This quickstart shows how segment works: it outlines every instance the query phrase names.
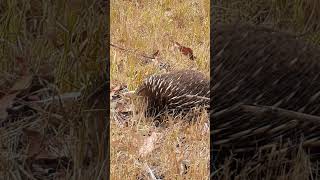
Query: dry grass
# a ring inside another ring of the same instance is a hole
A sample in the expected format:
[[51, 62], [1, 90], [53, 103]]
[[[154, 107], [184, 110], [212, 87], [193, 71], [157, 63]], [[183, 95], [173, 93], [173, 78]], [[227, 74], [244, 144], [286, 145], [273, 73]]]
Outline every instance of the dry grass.
[[233, 22], [238, 21], [255, 24], [262, 24], [270, 26], [274, 28], [280, 29], [291, 32], [298, 35], [303, 34], [305, 39], [306, 39], [313, 43], [320, 44], [319, 28], [320, 12], [316, 10], [320, 7], [320, 2], [317, 0], [282, 0], [276, 1], [254, 0], [250, 0], [246, 1], [242, 0], [217, 0], [213, 2], [213, 10], [212, 8], [213, 20], [215, 22]]
[[[111, 3], [111, 42], [116, 45], [150, 55], [159, 50], [162, 62], [170, 65], [172, 69], [189, 69], [194, 68], [199, 70], [209, 76], [209, 13], [210, 5], [208, 0], [202, 1], [168, 1], [164, 0], [160, 1], [139, 1], [113, 0]], [[168, 124], [164, 127], [155, 127], [152, 123], [152, 119], [147, 119], [143, 116], [143, 112], [140, 111], [127, 119], [128, 123], [119, 123], [115, 116], [111, 116], [111, 135], [110, 139], [111, 147], [111, 179], [135, 179], [139, 178], [144, 179], [147, 177], [145, 165], [147, 164], [155, 176], [161, 177], [167, 179], [207, 179], [209, 174], [209, 131], [204, 127], [208, 120], [207, 113], [202, 113], [197, 119], [196, 123], [191, 124], [185, 123], [185, 119], [173, 119], [168, 116]], [[127, 85], [129, 90], [135, 90], [145, 77], [152, 74], [161, 72], [158, 66], [153, 63], [143, 64], [144, 59], [126, 51], [122, 51], [116, 48], [112, 48], [110, 53], [111, 59], [111, 85], [116, 86], [119, 84], [123, 84]], [[192, 61], [178, 52], [172, 50], [173, 45], [171, 41], [175, 41], [185, 46], [192, 48], [196, 60]], [[146, 150], [139, 150], [144, 147], [143, 143], [154, 137], [155, 147], [149, 154]], [[127, 106], [136, 108], [142, 104], [129, 102]], [[188, 166], [185, 175], [181, 166]], [[118, 113], [116, 109], [111, 109], [114, 113]]]
[[[209, 159], [209, 139], [208, 128], [206, 125], [208, 117], [207, 118], [204, 113], [203, 117], [199, 117], [196, 123], [190, 125], [189, 123], [183, 123], [184, 119], [176, 119], [175, 123], [171, 118], [167, 127], [156, 127], [151, 123], [140, 119], [140, 122], [136, 122], [129, 126], [120, 128], [115, 122], [111, 123], [112, 132], [111, 139], [111, 179], [123, 179], [120, 177], [125, 177], [125, 179], [133, 179], [146, 177], [146, 173], [144, 165], [147, 164], [152, 168], [156, 177], [168, 179], [181, 179], [185, 178], [190, 179], [207, 179], [209, 171], [208, 167]], [[155, 148], [149, 154], [143, 155], [144, 152], [140, 150], [147, 138], [151, 137], [156, 132]]]
[[[305, 151], [303, 148], [299, 147], [297, 151], [292, 151], [292, 146], [284, 145], [278, 149], [279, 145], [272, 148], [268, 153], [262, 153], [258, 151], [252, 154], [252, 159], [243, 160], [240, 158], [231, 157], [227, 158], [224, 164], [219, 166], [213, 170], [212, 176], [218, 179], [232, 179], [232, 178], [240, 180], [255, 179], [260, 179], [271, 180], [275, 179], [284, 180], [296, 180], [319, 179], [319, 164], [312, 162], [309, 155]], [[289, 153], [291, 156], [287, 157]], [[237, 167], [242, 167], [240, 168], [234, 168]]]
[[[3, 0], [0, 5], [0, 68], [1, 77], [0, 86], [0, 101], [9, 96], [10, 88], [17, 80], [33, 76], [33, 82], [25, 88], [19, 92], [18, 96], [10, 101], [14, 104], [7, 109], [11, 110], [8, 117], [1, 111], [1, 118], [0, 137], [0, 179], [106, 179], [107, 153], [103, 135], [104, 127], [100, 128], [105, 119], [106, 106], [102, 103], [98, 105], [93, 105], [97, 98], [101, 101], [106, 96], [99, 92], [93, 94], [105, 81], [106, 77], [105, 72], [106, 47], [104, 35], [107, 33], [106, 8], [102, 1], [76, 0], [66, 2], [61, 0], [53, 1], [30, 0], [22, 1]], [[68, 100], [63, 98], [59, 103], [58, 97], [66, 92], [73, 92]], [[5, 106], [9, 103], [2, 101], [0, 107]], [[45, 102], [35, 104], [34, 99]], [[74, 98], [78, 93], [82, 95], [75, 100]], [[102, 109], [97, 113], [96, 108]]]

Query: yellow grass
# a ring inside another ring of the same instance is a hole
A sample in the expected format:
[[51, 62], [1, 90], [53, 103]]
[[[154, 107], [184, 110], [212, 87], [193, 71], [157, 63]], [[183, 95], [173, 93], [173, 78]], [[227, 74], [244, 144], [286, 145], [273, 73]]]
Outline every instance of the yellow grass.
[[[144, 1], [112, 0], [110, 5], [111, 9], [111, 43], [125, 48], [129, 50], [135, 50], [150, 56], [159, 49], [162, 62], [170, 65], [174, 69], [197, 69], [208, 76], [210, 66], [209, 59], [210, 43], [209, 39], [210, 13], [210, 0], [184, 1], [170, 1], [166, 0], [156, 1]], [[134, 179], [141, 178], [146, 179], [147, 175], [146, 164], [157, 178], [174, 179], [208, 179], [209, 173], [209, 141], [208, 118], [207, 113], [203, 112], [200, 116], [196, 117], [197, 121], [194, 123], [185, 123], [183, 119], [173, 119], [168, 117], [167, 127], [156, 127], [152, 124], [152, 120], [144, 118], [142, 110], [130, 118], [127, 126], [121, 126], [112, 115], [111, 118], [111, 134], [110, 138], [111, 148], [111, 179]], [[145, 77], [151, 74], [157, 73], [161, 73], [159, 67], [152, 63], [146, 65], [142, 63], [142, 59], [134, 54], [127, 51], [122, 51], [116, 48], [111, 47], [110, 57], [111, 61], [111, 69], [110, 73], [111, 81], [111, 85], [126, 84], [130, 90], [135, 90]], [[176, 41], [184, 46], [189, 47], [193, 50], [196, 60], [192, 61], [178, 52], [172, 49], [173, 45], [172, 41]], [[154, 134], [158, 134], [155, 146], [151, 152], [142, 157], [140, 149], [144, 147], [143, 143]], [[131, 107], [139, 104], [130, 102]], [[183, 170], [182, 166], [188, 166], [187, 170]]]

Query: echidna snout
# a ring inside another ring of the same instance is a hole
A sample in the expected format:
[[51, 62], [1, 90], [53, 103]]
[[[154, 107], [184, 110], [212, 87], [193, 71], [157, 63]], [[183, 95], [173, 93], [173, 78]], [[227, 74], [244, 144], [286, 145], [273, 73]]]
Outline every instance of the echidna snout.
[[192, 70], [180, 70], [158, 75], [153, 75], [145, 79], [142, 85], [140, 85], [136, 91], [137, 95], [144, 97], [147, 101], [147, 116], [156, 116], [160, 114], [165, 112], [172, 113], [184, 112], [188, 111], [193, 108], [199, 106], [208, 106], [209, 104], [210, 89], [209, 84], [209, 79], [205, 77], [205, 75], [198, 71]]

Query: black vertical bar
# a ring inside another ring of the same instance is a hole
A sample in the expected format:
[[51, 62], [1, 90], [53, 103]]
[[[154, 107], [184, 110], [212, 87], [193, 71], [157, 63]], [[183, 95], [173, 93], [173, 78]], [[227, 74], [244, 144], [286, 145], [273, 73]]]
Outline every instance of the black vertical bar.
[[[214, 130], [214, 120], [212, 117], [212, 110], [214, 106], [213, 93], [213, 91], [210, 91], [210, 133], [210, 179], [214, 179], [213, 175], [216, 169], [215, 163], [215, 159], [216, 155], [214, 151], [213, 143], [214, 137], [211, 132]], [[212, 89], [214, 83], [213, 80], [214, 75], [213, 73], [214, 63], [214, 59], [212, 54], [211, 53], [212, 51], [213, 53], [213, 40], [212, 42], [213, 34], [213, 29], [214, 23], [213, 12], [214, 10], [213, 5], [213, 1], [210, 1], [210, 85], [210, 89]]]
[[106, 10], [109, 11], [105, 14], [107, 14], [106, 18], [107, 22], [107, 37], [105, 38], [106, 42], [105, 41], [106, 49], [106, 75], [107, 73], [106, 81], [107, 81], [105, 89], [105, 97], [107, 101], [107, 112], [105, 117], [106, 119], [106, 133], [104, 137], [106, 145], [106, 153], [107, 167], [107, 172], [106, 176], [108, 180], [110, 177], [110, 133], [110, 103], [109, 99], [110, 95], [110, 53], [110, 2], [109, 0], [105, 0], [107, 1], [107, 6]]

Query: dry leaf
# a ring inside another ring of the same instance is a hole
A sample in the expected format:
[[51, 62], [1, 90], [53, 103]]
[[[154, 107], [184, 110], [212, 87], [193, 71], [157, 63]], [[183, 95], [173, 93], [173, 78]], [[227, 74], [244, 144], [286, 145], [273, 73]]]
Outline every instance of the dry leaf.
[[50, 62], [48, 62], [44, 64], [39, 65], [41, 66], [39, 67], [37, 72], [37, 76], [49, 82], [54, 82], [55, 77], [54, 76], [54, 69], [52, 67], [53, 64]]
[[159, 140], [161, 135], [161, 133], [152, 132], [151, 136], [150, 136], [145, 139], [143, 144], [139, 150], [139, 156], [144, 157], [150, 153], [155, 149], [157, 148], [156, 145], [156, 144]]
[[28, 145], [27, 156], [30, 158], [35, 156], [39, 154], [41, 150], [41, 142], [43, 141], [43, 137], [42, 136], [39, 132], [32, 130], [27, 129], [23, 129], [23, 132], [25, 136], [28, 140]]
[[30, 87], [33, 77], [34, 76], [28, 75], [30, 76], [24, 75], [26, 76], [23, 76], [18, 80], [16, 82], [10, 90], [9, 94], [8, 94], [4, 96], [0, 99], [0, 120], [3, 120], [7, 118], [8, 114], [7, 109], [11, 107], [13, 104], [16, 97], [20, 92], [21, 91], [26, 89]]
[[31, 84], [33, 77], [32, 75], [26, 75], [24, 76], [23, 76], [19, 79], [18, 79], [10, 90], [12, 92], [21, 91], [29, 88]]
[[154, 52], [152, 56], [155, 60], [155, 58], [159, 57], [160, 53], [160, 51], [158, 49], [155, 53]]
[[[68, 167], [72, 167], [72, 161], [67, 157], [62, 154], [62, 148], [61, 150], [62, 145], [60, 139], [56, 138], [49, 138], [40, 134], [40, 132], [28, 129], [23, 129], [23, 133], [27, 140], [26, 146], [28, 147], [27, 152], [27, 163], [32, 173], [35, 177], [39, 177], [41, 179], [48, 176], [48, 170], [53, 169], [54, 171], [49, 175], [57, 177], [64, 177], [64, 170]], [[57, 147], [54, 150], [53, 147]]]
[[8, 114], [7, 109], [11, 107], [13, 105], [14, 101], [14, 100], [16, 97], [18, 93], [17, 91], [16, 93], [10, 94], [3, 96], [0, 100], [0, 120], [4, 120], [7, 119]]
[[118, 85], [112, 88], [112, 92], [116, 92], [120, 90], [121, 89], [121, 85]]
[[27, 142], [28, 147], [27, 152], [28, 159], [29, 158], [33, 158], [34, 160], [43, 159], [57, 159], [61, 157], [55, 153], [58, 153], [56, 152], [52, 152], [54, 151], [50, 150], [49, 146], [59, 147], [61, 143], [60, 142], [57, 138], [49, 138], [44, 136], [40, 134], [40, 132], [28, 129], [23, 129], [23, 132], [28, 141]]
[[21, 57], [16, 57], [16, 63], [18, 64], [20, 71], [20, 75], [25, 75], [30, 74], [30, 70], [28, 66], [28, 64], [25, 58]]
[[189, 57], [190, 60], [194, 60], [195, 58], [195, 56], [193, 54], [193, 50], [190, 48], [183, 46], [177, 42], [174, 42], [174, 46], [184, 55]]

